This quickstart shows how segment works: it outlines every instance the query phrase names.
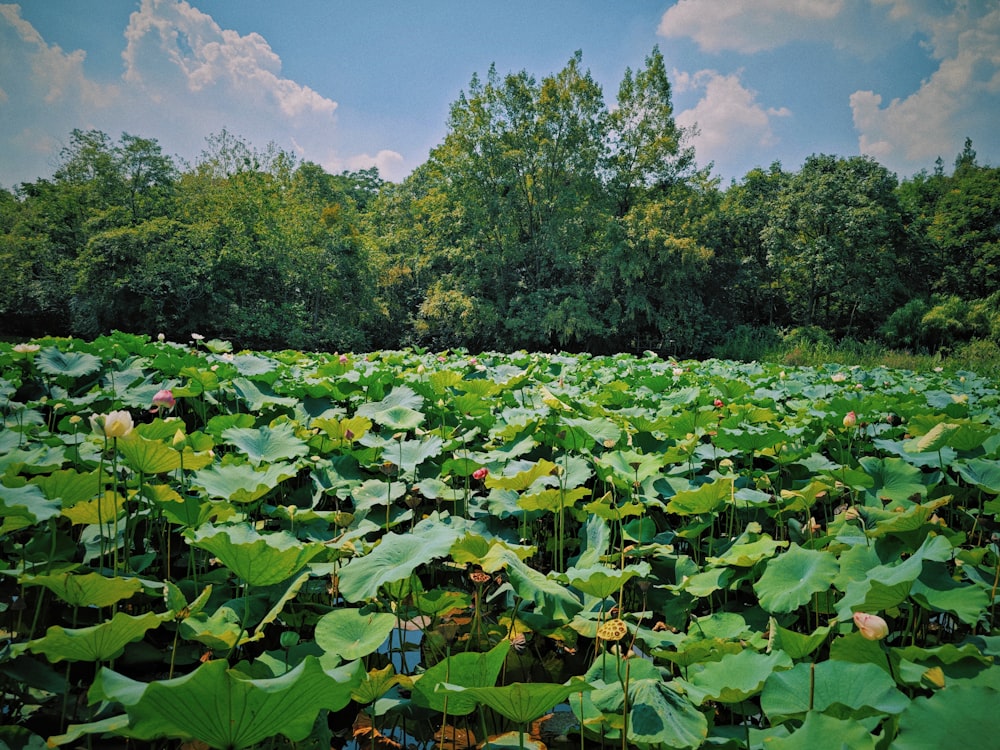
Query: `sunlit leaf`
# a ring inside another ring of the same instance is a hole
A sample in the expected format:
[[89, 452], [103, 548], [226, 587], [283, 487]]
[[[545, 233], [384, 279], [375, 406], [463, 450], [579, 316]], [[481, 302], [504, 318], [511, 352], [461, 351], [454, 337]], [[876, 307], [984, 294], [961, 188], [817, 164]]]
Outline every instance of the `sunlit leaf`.
[[379, 613], [375, 612], [364, 614], [359, 609], [342, 607], [324, 615], [316, 622], [314, 635], [317, 644], [325, 651], [336, 654], [346, 661], [357, 659], [367, 655], [379, 648], [392, 631], [396, 623], [396, 616], [390, 613]]
[[237, 447], [246, 454], [252, 463], [259, 466], [262, 462], [273, 463], [287, 459], [297, 458], [306, 455], [309, 451], [308, 445], [294, 434], [294, 427], [285, 421], [273, 427], [264, 426], [257, 428], [229, 428], [222, 433], [223, 440]]
[[144, 588], [139, 578], [106, 577], [97, 573], [89, 573], [78, 575], [66, 573], [50, 575], [23, 576], [19, 579], [22, 584], [28, 586], [44, 586], [69, 605], [75, 607], [87, 606], [106, 607], [133, 596]]
[[837, 560], [827, 552], [807, 550], [792, 542], [787, 551], [769, 560], [763, 574], [753, 587], [760, 599], [760, 604], [767, 612], [792, 612], [810, 601], [814, 594], [828, 590], [839, 571]]
[[198, 739], [219, 750], [242, 750], [280, 734], [294, 742], [304, 740], [310, 733], [320, 710], [337, 711], [344, 707], [365, 675], [359, 661], [334, 670], [325, 671], [315, 657], [307, 656], [298, 666], [281, 676], [268, 679], [251, 679], [236, 669], [229, 669], [225, 660], [210, 661], [189, 674], [179, 678], [146, 684], [103, 670], [91, 690], [91, 699], [112, 700], [123, 705], [129, 717], [129, 729], [132, 736], [148, 739], [161, 736]]
[[29, 641], [27, 646], [34, 653], [44, 654], [50, 661], [82, 661], [101, 662], [116, 658], [122, 654], [127, 644], [142, 639], [147, 631], [159, 627], [165, 616], [151, 612], [140, 616], [133, 616], [118, 611], [111, 620], [91, 627], [77, 628], [49, 627], [44, 637]]
[[451, 655], [430, 667], [414, 682], [413, 699], [417, 705], [427, 707], [437, 711], [444, 711], [446, 704], [449, 715], [467, 715], [476, 709], [477, 701], [471, 696], [444, 693], [438, 690], [439, 686], [445, 683], [467, 687], [486, 687], [495, 685], [511, 646], [510, 640], [503, 640], [488, 651], [483, 653], [465, 652]]
[[246, 523], [229, 526], [203, 526], [191, 533], [190, 543], [194, 546], [207, 550], [238, 577], [251, 586], [266, 586], [284, 581], [301, 570], [309, 561], [324, 551], [323, 545], [318, 543], [303, 543], [287, 532], [275, 532], [262, 535]]
[[866, 717], [900, 713], [910, 704], [907, 696], [897, 689], [893, 680], [886, 671], [871, 663], [856, 663], [828, 660], [814, 664], [801, 663], [789, 670], [776, 672], [768, 679], [761, 696], [761, 708], [774, 723], [791, 718], [803, 718], [808, 711], [816, 710], [840, 719], [862, 719]]

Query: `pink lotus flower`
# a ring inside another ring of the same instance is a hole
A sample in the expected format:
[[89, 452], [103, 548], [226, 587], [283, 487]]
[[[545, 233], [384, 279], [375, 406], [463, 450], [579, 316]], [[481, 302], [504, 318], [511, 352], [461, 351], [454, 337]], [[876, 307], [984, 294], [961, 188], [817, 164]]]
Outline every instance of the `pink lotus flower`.
[[857, 414], [853, 411], [849, 411], [843, 418], [843, 423], [844, 427], [849, 428], [853, 428], [857, 423]]
[[473, 472], [472, 477], [479, 481], [483, 480], [488, 476], [489, 472], [488, 468], [482, 467]]
[[724, 406], [724, 402], [720, 399], [716, 398], [714, 401], [714, 405], [716, 408], [720, 408]]
[[888, 635], [889, 631], [887, 622], [879, 616], [862, 612], [854, 612], [853, 619], [858, 628], [860, 633], [865, 639], [875, 641], [884, 639]]
[[153, 408], [151, 408], [151, 412], [156, 412], [161, 409], [169, 410], [174, 408], [176, 401], [170, 389], [162, 389], [154, 395], [152, 400]]

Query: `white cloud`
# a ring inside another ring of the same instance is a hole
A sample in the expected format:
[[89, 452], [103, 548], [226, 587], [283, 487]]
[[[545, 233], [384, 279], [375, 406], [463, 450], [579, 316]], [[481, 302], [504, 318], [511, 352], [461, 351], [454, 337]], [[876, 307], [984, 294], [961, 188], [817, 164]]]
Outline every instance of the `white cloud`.
[[675, 119], [680, 126], [696, 131], [691, 140], [700, 163], [714, 162], [723, 173], [732, 173], [741, 169], [748, 159], [753, 163], [756, 155], [760, 156], [756, 163], [770, 160], [766, 153], [778, 142], [772, 127], [773, 119], [792, 115], [788, 107], [767, 108], [757, 101], [757, 93], [744, 87], [738, 74], [724, 75], [712, 70], [703, 70], [693, 74], [675, 72], [672, 77], [679, 90], [700, 90], [705, 93], [695, 106], [678, 114]]
[[876, 158], [888, 167], [905, 174], [926, 166], [934, 158], [958, 153], [966, 136], [995, 148], [997, 142], [996, 113], [1000, 111], [1000, 6], [975, 3], [961, 4], [946, 16], [939, 12], [939, 6], [913, 0], [875, 0], [891, 6], [890, 16], [913, 24], [928, 37], [930, 54], [941, 61], [938, 69], [907, 97], [895, 99], [883, 107], [883, 97], [875, 91], [863, 90], [855, 91], [850, 100], [860, 151]]
[[[336, 112], [338, 102], [282, 74], [282, 60], [260, 33], [245, 34], [221, 28], [214, 19], [183, 0], [144, 0], [131, 15], [122, 43], [122, 76], [104, 83], [87, 76], [84, 50], [68, 52], [47, 42], [21, 14], [19, 6], [0, 4], [0, 68], [5, 101], [0, 109], [0, 184], [8, 186], [50, 175], [62, 144], [74, 128], [103, 130], [115, 140], [123, 131], [156, 139], [165, 152], [193, 160], [205, 147], [205, 138], [224, 129], [261, 149], [270, 143], [316, 163], [336, 162], [342, 170], [348, 161], [331, 157], [338, 152]], [[353, 162], [365, 167], [376, 165], [388, 179], [401, 179], [407, 172], [402, 155], [385, 149], [372, 156], [360, 155]]]
[[126, 34], [127, 45], [122, 55], [125, 66], [124, 79], [142, 88], [158, 93], [164, 88], [175, 89], [181, 83], [186, 94], [220, 96], [229, 101], [240, 99], [293, 118], [301, 116], [332, 114], [338, 104], [309, 88], [281, 76], [281, 60], [263, 37], [254, 32], [242, 37], [236, 31], [221, 29], [213, 19], [182, 0], [143, 0], [140, 10], [132, 14]]
[[657, 33], [666, 37], [691, 37], [704, 51], [717, 52], [725, 50], [752, 53], [775, 48], [792, 41], [827, 36], [835, 29], [834, 24], [844, 9], [845, 0], [680, 0], [677, 4], [668, 9], [662, 17]]
[[345, 160], [343, 167], [333, 171], [339, 171], [343, 168], [353, 171], [367, 169], [374, 166], [378, 168], [380, 177], [390, 181], [400, 181], [408, 174], [409, 170], [402, 155], [395, 151], [389, 150], [381, 150], [374, 156], [365, 153], [352, 156]]

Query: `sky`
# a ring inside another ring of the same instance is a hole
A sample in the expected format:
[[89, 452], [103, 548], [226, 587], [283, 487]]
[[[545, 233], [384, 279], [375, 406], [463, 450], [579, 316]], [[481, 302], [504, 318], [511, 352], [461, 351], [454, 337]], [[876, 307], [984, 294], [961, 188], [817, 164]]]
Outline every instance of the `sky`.
[[166, 154], [192, 165], [206, 148], [206, 139], [224, 129], [263, 150], [269, 143], [334, 172], [378, 167], [385, 180], [402, 181], [446, 136], [449, 109], [477, 74], [483, 78], [493, 63], [500, 74], [526, 71], [538, 79], [561, 70], [578, 49], [611, 108], [626, 69], [638, 70], [655, 46], [662, 52], [671, 82], [675, 120], [686, 129], [700, 167], [710, 167], [724, 187], [754, 168], [778, 163], [796, 172], [810, 154], [869, 155], [904, 179], [933, 167], [940, 156], [948, 172], [968, 136], [981, 164], [1000, 167], [1000, 0], [417, 0], [24, 0], [18, 4], [0, 4], [0, 188], [51, 176], [74, 128], [102, 130], [115, 141], [124, 133], [156, 140]]

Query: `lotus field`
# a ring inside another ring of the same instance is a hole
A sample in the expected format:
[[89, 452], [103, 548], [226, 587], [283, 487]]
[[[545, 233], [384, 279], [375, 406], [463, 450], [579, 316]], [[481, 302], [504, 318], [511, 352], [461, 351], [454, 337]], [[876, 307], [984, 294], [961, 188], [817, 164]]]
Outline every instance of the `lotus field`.
[[234, 351], [227, 342], [196, 337], [184, 345], [119, 333], [91, 341], [53, 338], [0, 347], [0, 635], [1, 747], [195, 748], [476, 747], [887, 749], [994, 746], [1000, 734], [997, 603], [1000, 578], [1000, 389], [976, 374], [672, 360], [659, 357], [387, 351], [365, 355]]

